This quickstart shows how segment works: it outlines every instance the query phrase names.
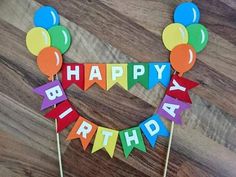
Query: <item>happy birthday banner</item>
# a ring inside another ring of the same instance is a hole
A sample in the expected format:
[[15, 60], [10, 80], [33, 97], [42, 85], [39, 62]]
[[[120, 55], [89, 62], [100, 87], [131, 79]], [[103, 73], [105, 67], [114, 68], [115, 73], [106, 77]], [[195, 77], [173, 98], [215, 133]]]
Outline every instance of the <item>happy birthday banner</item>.
[[[69, 48], [71, 43], [71, 36], [69, 30], [63, 26], [59, 24], [59, 16], [57, 12], [54, 8], [48, 6], [44, 6], [40, 8], [35, 12], [34, 23], [36, 27], [31, 29], [27, 34], [26, 39], [26, 45], [28, 49], [32, 54], [37, 56], [37, 64], [41, 72], [45, 74], [51, 82], [40, 86], [32, 90], [43, 98], [41, 108], [43, 110], [56, 105], [53, 109], [46, 113], [45, 117], [51, 119], [55, 119], [57, 122], [56, 132], [60, 132], [74, 122], [74, 125], [69, 134], [66, 140], [72, 140], [79, 139], [85, 151], [94, 137], [92, 153], [94, 153], [101, 149], [105, 149], [111, 158], [113, 157], [118, 137], [120, 138], [125, 157], [127, 158], [134, 148], [146, 153], [146, 148], [143, 137], [145, 137], [154, 149], [159, 137], [169, 137], [170, 133], [160, 118], [160, 116], [169, 120], [177, 124], [182, 124], [181, 114], [185, 110], [190, 108], [192, 103], [191, 99], [188, 92], [199, 84], [183, 77], [184, 73], [192, 68], [196, 60], [196, 52], [202, 51], [206, 46], [208, 39], [208, 33], [205, 27], [198, 23], [200, 18], [200, 13], [198, 7], [192, 2], [181, 3], [175, 10], [174, 17], [175, 23], [170, 24], [164, 29], [162, 37], [165, 47], [171, 51], [170, 56], [170, 62], [129, 63], [115, 64], [63, 63], [63, 59], [62, 54], [66, 52]], [[158, 84], [162, 84], [166, 89], [164, 97], [157, 111], [138, 125], [124, 130], [115, 130], [101, 126], [81, 116], [67, 98], [66, 91], [73, 83], [85, 91], [96, 84], [105, 90], [109, 90], [113, 85], [118, 84], [126, 90], [131, 89], [137, 82], [145, 88], [149, 90], [153, 88]], [[52, 79], [61, 69], [61, 81]], [[171, 75], [171, 67], [176, 71]]]

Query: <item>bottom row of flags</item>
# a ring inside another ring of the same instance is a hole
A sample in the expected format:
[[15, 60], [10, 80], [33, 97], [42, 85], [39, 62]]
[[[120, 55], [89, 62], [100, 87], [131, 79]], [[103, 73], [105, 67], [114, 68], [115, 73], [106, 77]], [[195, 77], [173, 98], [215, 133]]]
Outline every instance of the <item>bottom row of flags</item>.
[[146, 152], [146, 150], [141, 132], [141, 130], [146, 137], [154, 148], [157, 138], [160, 136], [169, 137], [169, 132], [157, 114], [155, 114], [143, 122], [139, 126], [119, 131], [115, 130], [95, 125], [95, 124], [80, 116], [68, 136], [66, 140], [70, 140], [79, 138], [85, 151], [95, 134], [95, 139], [93, 144], [92, 153], [93, 153], [103, 148], [107, 151], [111, 158], [113, 156], [117, 140], [119, 135], [121, 141], [125, 156], [128, 157], [132, 150], [135, 148], [139, 149], [141, 151]]
[[165, 125], [160, 118], [161, 116], [175, 122], [177, 124], [182, 124], [180, 114], [191, 106], [191, 100], [187, 91], [199, 84], [177, 75], [173, 75], [164, 98], [161, 103], [160, 106], [155, 114], [145, 120], [135, 127], [119, 131], [96, 125], [96, 124], [79, 115], [79, 114], [68, 100], [66, 95], [59, 81], [57, 80], [46, 84], [34, 89], [34, 92], [44, 97], [41, 109], [45, 109], [57, 103], [57, 107], [48, 112], [45, 116], [47, 118], [57, 119], [57, 133], [68, 127], [72, 122], [76, 121], [66, 140], [80, 139], [83, 148], [85, 151], [94, 136], [95, 137], [92, 149], [92, 153], [93, 153], [103, 148], [106, 150], [110, 157], [113, 157], [118, 137], [119, 136], [120, 138], [125, 157], [127, 158], [133, 149], [135, 148], [146, 153], [146, 148], [144, 142], [142, 133], [154, 149], [158, 137], [169, 137], [169, 132]]

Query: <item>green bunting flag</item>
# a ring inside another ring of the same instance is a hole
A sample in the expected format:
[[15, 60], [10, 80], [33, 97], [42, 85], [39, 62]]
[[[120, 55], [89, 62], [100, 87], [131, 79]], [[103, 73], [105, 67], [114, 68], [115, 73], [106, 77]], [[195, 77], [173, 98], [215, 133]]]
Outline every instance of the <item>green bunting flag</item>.
[[119, 132], [119, 134], [121, 141], [124, 152], [126, 158], [128, 158], [129, 155], [133, 149], [134, 148], [136, 148], [140, 150], [141, 151], [146, 152], [146, 150], [141, 133], [141, 131], [139, 127], [135, 127], [133, 128], [127, 129]]
[[147, 63], [129, 63], [128, 66], [128, 89], [130, 89], [132, 87], [137, 83], [139, 83], [147, 89], [148, 89], [149, 71], [149, 64]]

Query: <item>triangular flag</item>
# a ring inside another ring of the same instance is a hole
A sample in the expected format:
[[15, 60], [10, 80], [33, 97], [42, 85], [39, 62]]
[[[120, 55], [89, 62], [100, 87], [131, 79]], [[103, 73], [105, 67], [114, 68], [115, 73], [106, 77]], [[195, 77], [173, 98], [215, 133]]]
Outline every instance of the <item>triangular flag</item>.
[[86, 64], [84, 65], [85, 73], [85, 90], [86, 90], [94, 84], [96, 83], [98, 85], [103, 89], [106, 90], [106, 64]]
[[61, 102], [67, 99], [67, 98], [63, 89], [59, 81], [57, 80], [54, 81], [49, 83], [48, 83], [39, 87], [33, 89], [33, 93], [34, 92], [44, 97], [41, 107], [41, 110], [43, 110], [51, 106]]
[[139, 127], [133, 127], [135, 128], [126, 129], [122, 131], [119, 132], [119, 134], [121, 141], [124, 152], [125, 157], [128, 158], [129, 155], [134, 148], [136, 148], [140, 150], [141, 151], [146, 152], [146, 150], [143, 139], [141, 133], [141, 131]]
[[62, 68], [62, 85], [64, 89], [66, 89], [73, 84], [75, 84], [83, 90], [84, 90], [84, 64], [74, 63], [63, 63]]
[[65, 101], [57, 105], [57, 107], [53, 109], [45, 115], [46, 118], [50, 118], [57, 119], [57, 132], [59, 132], [61, 131], [68, 126], [73, 122], [79, 118], [79, 114], [78, 113], [72, 106], [68, 100]]
[[190, 104], [186, 103], [171, 97], [167, 95], [166, 94], [157, 112], [158, 115], [163, 116], [163, 117], [175, 122], [177, 124], [182, 124], [181, 115], [181, 113], [185, 110], [190, 108], [191, 106]]
[[139, 125], [143, 133], [153, 148], [154, 148], [157, 140], [159, 136], [169, 137], [169, 132], [168, 130], [157, 114], [154, 114], [154, 115], [147, 119]]
[[135, 85], [136, 83], [140, 83], [141, 85], [147, 89], [148, 89], [148, 85], [149, 73], [148, 69], [149, 67], [148, 63], [129, 63], [128, 66], [128, 89], [129, 89]]
[[97, 129], [97, 125], [80, 116], [78, 120], [76, 122], [69, 134], [67, 138], [67, 140], [71, 140], [79, 138], [81, 140], [81, 144], [82, 144], [84, 150], [86, 150], [86, 149], [95, 133]]
[[118, 136], [118, 131], [102, 127], [99, 126], [96, 134], [92, 150], [92, 154], [93, 153], [103, 148], [107, 151], [111, 158], [113, 157], [117, 140]]
[[174, 98], [176, 98], [182, 101], [186, 102], [191, 103], [191, 98], [189, 96], [188, 90], [189, 90], [199, 85], [199, 83], [192, 81], [183, 77], [179, 77], [176, 73], [175, 75], [173, 75], [169, 85], [166, 91], [166, 94]]
[[152, 89], [157, 84], [160, 82], [164, 87], [167, 87], [169, 83], [170, 79], [171, 70], [170, 63], [168, 62], [158, 62], [156, 63], [149, 63], [149, 89]]
[[127, 64], [107, 64], [107, 90], [108, 90], [114, 85], [117, 83], [121, 86], [126, 90], [128, 89], [127, 80]]

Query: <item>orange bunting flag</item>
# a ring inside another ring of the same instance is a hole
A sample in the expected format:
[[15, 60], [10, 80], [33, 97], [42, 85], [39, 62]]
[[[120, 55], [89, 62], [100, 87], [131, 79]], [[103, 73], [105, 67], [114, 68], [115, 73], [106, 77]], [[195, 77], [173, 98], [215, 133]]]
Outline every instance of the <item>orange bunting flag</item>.
[[102, 89], [106, 90], [106, 64], [85, 64], [85, 82], [84, 89], [86, 90], [90, 87], [95, 83], [101, 87]]
[[86, 149], [95, 133], [97, 129], [97, 125], [80, 116], [78, 120], [76, 122], [74, 126], [69, 134], [67, 138], [67, 140], [70, 140], [79, 138], [81, 140], [81, 144], [82, 144], [84, 150], [86, 150]]

